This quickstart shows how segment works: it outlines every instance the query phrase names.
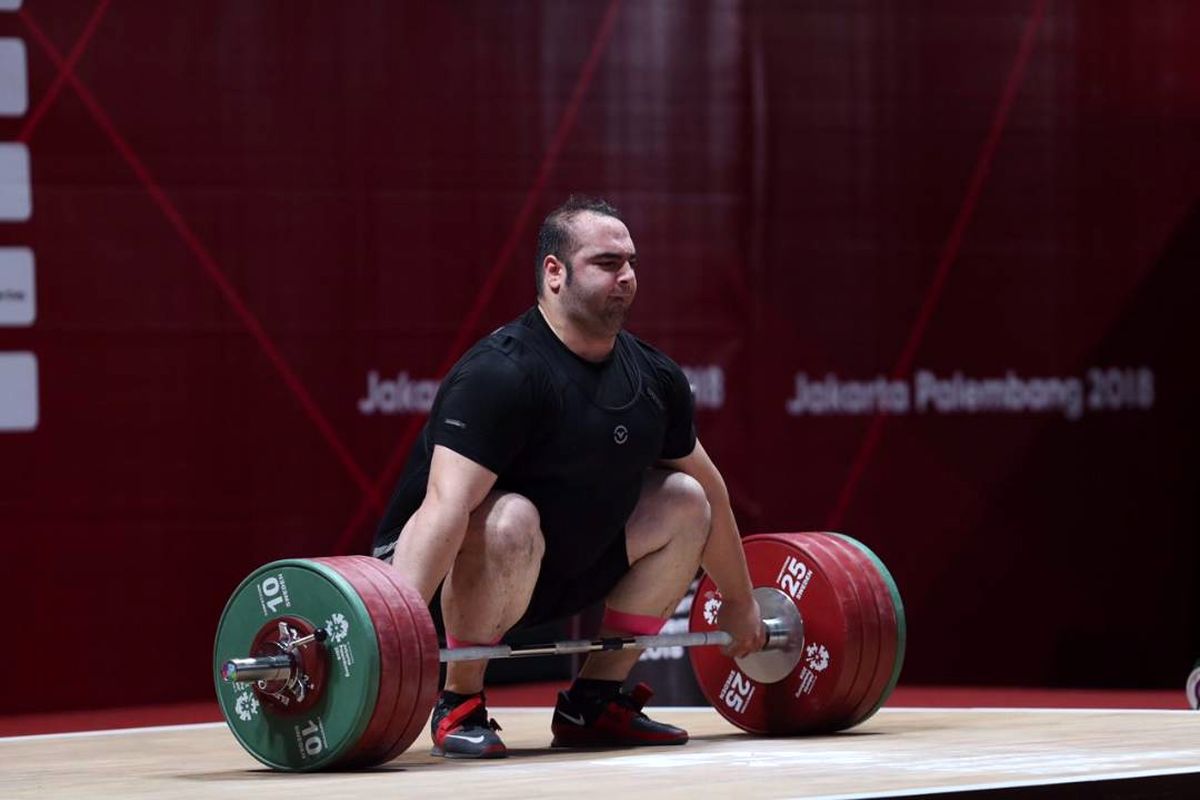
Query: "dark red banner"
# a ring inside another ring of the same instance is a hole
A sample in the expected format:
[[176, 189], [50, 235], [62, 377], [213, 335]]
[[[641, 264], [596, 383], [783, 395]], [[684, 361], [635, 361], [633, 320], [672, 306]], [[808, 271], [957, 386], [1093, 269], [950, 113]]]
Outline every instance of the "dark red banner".
[[1, 712], [207, 698], [212, 637], [225, 600], [245, 574], [273, 558], [363, 551], [444, 370], [472, 342], [532, 304], [533, 241], [539, 218], [573, 191], [604, 195], [623, 211], [639, 251], [639, 296], [629, 327], [683, 364], [695, 386], [700, 436], [725, 474], [744, 531], [839, 529], [868, 543], [891, 568], [908, 607], [907, 682], [1180, 687], [1200, 650], [1196, 342], [1200, 219], [1200, 8], [1186, 0], [1102, 3], [1007, 0], [919, 3], [380, 3], [301, 9], [293, 2], [216, 2], [194, 7], [84, 0], [0, 10], [0, 584], [9, 613]]

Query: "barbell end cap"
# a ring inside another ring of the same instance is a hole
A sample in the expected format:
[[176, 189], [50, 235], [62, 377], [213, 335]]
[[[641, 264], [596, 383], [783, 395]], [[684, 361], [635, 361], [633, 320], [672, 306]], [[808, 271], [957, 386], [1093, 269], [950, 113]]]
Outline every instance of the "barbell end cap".
[[763, 614], [768, 637], [763, 650], [734, 659], [743, 673], [759, 683], [770, 684], [779, 682], [790, 674], [801, 659], [804, 642], [804, 629], [803, 620], [793, 601], [787, 594], [773, 587], [759, 587], [754, 589], [754, 595]]

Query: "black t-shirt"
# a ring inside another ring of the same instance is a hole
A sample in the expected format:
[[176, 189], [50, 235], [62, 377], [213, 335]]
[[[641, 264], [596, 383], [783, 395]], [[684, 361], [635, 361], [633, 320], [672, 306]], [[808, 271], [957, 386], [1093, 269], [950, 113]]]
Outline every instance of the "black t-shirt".
[[620, 535], [638, 500], [645, 471], [659, 460], [681, 458], [691, 453], [696, 443], [691, 390], [684, 373], [671, 359], [630, 334], [621, 331], [611, 355], [604, 362], [591, 363], [574, 354], [553, 333], [536, 307], [479, 342], [458, 361], [439, 388], [429, 419], [414, 447], [375, 539], [375, 554], [387, 558], [403, 525], [424, 499], [433, 447], [441, 444], [498, 474], [497, 490], [516, 492], [530, 499], [538, 510], [547, 547], [544, 564], [566, 579], [584, 573]]

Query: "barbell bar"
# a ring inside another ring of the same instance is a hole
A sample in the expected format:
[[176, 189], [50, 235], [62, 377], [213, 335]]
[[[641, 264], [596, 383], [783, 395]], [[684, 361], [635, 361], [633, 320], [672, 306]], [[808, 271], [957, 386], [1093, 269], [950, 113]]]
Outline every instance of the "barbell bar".
[[[442, 663], [591, 653], [595, 652], [674, 647], [728, 646], [733, 640], [730, 634], [720, 630], [707, 632], [608, 637], [585, 640], [565, 640], [542, 644], [475, 646], [439, 649], [438, 661]], [[790, 674], [800, 659], [804, 643], [803, 621], [795, 606], [783, 592], [769, 587], [758, 587], [753, 592], [763, 614], [766, 639], [762, 650], [736, 659], [744, 672], [754, 680], [764, 683], [775, 683]], [[271, 682], [283, 682], [288, 686], [296, 685], [300, 677], [301, 666], [297, 651], [302, 647], [327, 640], [328, 632], [318, 627], [313, 633], [285, 642], [279, 654], [229, 659], [222, 665], [221, 676], [227, 682], [254, 682], [261, 688]]]

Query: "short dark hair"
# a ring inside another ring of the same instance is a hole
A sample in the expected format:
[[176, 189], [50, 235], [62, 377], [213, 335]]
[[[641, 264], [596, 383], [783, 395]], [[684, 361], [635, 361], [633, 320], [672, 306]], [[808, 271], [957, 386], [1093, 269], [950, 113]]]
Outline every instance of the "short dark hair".
[[546, 257], [551, 254], [564, 263], [567, 273], [567, 279], [570, 280], [572, 267], [566, 255], [574, 250], [576, 245], [569, 225], [579, 213], [590, 212], [613, 218], [624, 223], [618, 210], [603, 199], [582, 195], [573, 194], [561, 205], [549, 213], [543, 221], [537, 236], [537, 252], [535, 266], [535, 285], [538, 297], [542, 295], [544, 284], [543, 264]]

